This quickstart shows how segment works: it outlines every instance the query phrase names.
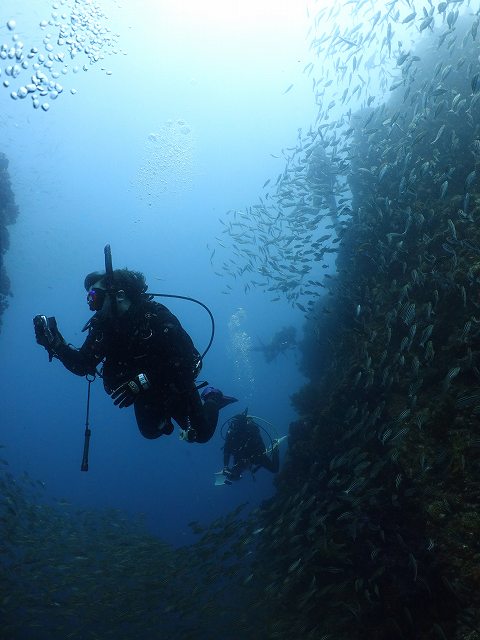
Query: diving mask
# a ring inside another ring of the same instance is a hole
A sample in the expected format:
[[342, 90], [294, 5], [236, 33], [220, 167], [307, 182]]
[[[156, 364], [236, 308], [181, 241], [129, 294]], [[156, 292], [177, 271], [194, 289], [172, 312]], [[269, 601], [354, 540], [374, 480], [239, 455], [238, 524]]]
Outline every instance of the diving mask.
[[91, 288], [87, 294], [87, 302], [91, 311], [98, 311], [102, 309], [107, 293], [105, 289], [97, 288]]

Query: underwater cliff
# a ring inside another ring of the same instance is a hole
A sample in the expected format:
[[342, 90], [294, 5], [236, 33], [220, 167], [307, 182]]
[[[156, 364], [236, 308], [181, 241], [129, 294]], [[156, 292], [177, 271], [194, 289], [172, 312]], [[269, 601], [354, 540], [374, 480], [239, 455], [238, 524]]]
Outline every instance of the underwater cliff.
[[304, 346], [304, 367], [312, 382], [293, 397], [302, 418], [290, 428], [289, 457], [278, 479], [278, 493], [267, 510], [265, 536], [261, 548], [265, 578], [278, 617], [272, 637], [321, 638], [407, 638], [472, 639], [480, 637], [478, 566], [480, 441], [479, 436], [480, 394], [480, 233], [479, 157], [480, 143], [478, 74], [466, 73], [465, 61], [478, 59], [478, 47], [472, 38], [443, 62], [434, 51], [416, 52], [423, 65], [412, 80], [406, 72], [399, 94], [375, 109], [364, 109], [351, 117], [348, 182], [352, 197], [351, 218], [339, 233], [337, 272], [326, 284], [328, 294], [318, 302], [309, 317]]

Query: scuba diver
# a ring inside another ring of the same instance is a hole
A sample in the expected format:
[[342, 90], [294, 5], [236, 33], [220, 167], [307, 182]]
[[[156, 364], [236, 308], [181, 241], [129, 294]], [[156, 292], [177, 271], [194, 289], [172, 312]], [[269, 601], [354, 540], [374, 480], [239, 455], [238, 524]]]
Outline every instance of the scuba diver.
[[71, 372], [80, 376], [95, 377], [98, 365], [103, 364], [100, 374], [106, 391], [111, 397], [116, 407], [123, 408], [133, 405], [138, 428], [145, 438], [152, 439], [173, 433], [172, 418], [180, 426], [183, 438], [189, 442], [205, 443], [214, 435], [218, 419], [219, 410], [238, 400], [211, 386], [206, 386], [200, 396], [195, 380], [201, 369], [203, 358], [213, 339], [213, 335], [203, 355], [199, 354], [191, 339], [178, 320], [164, 305], [153, 301], [153, 296], [176, 297], [163, 294], [149, 294], [144, 274], [126, 269], [112, 269], [110, 248], [108, 244], [105, 248], [105, 272], [92, 272], [87, 275], [84, 282], [89, 308], [95, 313], [83, 328], [89, 333], [79, 350], [66, 343], [58, 329], [55, 317], [35, 316], [34, 321], [36, 341], [48, 351], [50, 362], [55, 357]]
[[[223, 461], [224, 467], [220, 475], [224, 477], [215, 484], [229, 484], [240, 479], [244, 471], [248, 469], [254, 474], [262, 467], [275, 474], [279, 471], [279, 440], [273, 440], [270, 449], [266, 448], [260, 433], [260, 427], [248, 413], [248, 408], [243, 413], [233, 416], [228, 422], [228, 428], [225, 438]], [[230, 457], [233, 457], [233, 466], [229, 467]]]
[[279, 354], [284, 353], [288, 350], [293, 348], [297, 345], [296, 338], [296, 330], [294, 326], [289, 326], [283, 328], [274, 335], [270, 343], [264, 344], [260, 341], [261, 345], [253, 348], [253, 350], [262, 352], [267, 363], [272, 362]]

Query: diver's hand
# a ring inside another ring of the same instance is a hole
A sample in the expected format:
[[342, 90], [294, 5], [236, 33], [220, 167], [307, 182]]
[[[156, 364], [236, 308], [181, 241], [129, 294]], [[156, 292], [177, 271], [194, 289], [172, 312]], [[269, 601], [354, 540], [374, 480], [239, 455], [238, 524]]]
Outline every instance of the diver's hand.
[[192, 428], [190, 427], [187, 429], [182, 430], [180, 434], [180, 438], [185, 441], [191, 443], [191, 442], [195, 442], [197, 438], [197, 432]]
[[64, 341], [58, 329], [55, 317], [48, 317], [44, 315], [36, 315], [33, 320], [36, 342], [45, 348], [48, 352], [51, 360], [56, 348], [60, 344]]
[[55, 318], [53, 317], [48, 317], [44, 315], [36, 315], [33, 320], [36, 342], [46, 348], [51, 348], [55, 342], [55, 333], [58, 331]]
[[231, 469], [227, 467], [224, 467], [223, 470], [224, 480], [225, 484], [230, 485], [232, 484], [233, 475]]
[[150, 388], [150, 384], [146, 374], [140, 373], [131, 380], [124, 383], [111, 392], [111, 396], [114, 401], [114, 405], [119, 406], [119, 408], [124, 408], [132, 405], [140, 393], [149, 389]]

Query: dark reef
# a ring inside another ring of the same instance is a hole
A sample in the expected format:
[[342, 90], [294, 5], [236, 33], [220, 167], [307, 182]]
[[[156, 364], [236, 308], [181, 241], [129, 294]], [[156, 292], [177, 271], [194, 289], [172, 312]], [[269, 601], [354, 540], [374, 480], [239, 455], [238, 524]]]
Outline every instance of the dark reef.
[[[329, 314], [320, 300], [308, 323], [304, 345], [304, 368], [311, 382], [292, 398], [302, 418], [291, 428], [288, 459], [278, 478], [278, 492], [265, 512], [259, 571], [270, 588], [270, 603], [277, 616], [270, 638], [362, 639], [474, 640], [480, 638], [480, 425], [480, 188], [480, 102], [476, 84], [469, 85], [459, 53], [452, 53], [441, 87], [434, 77], [438, 56], [422, 55], [422, 68], [399, 100], [353, 115], [348, 182], [352, 193], [351, 219], [341, 232], [336, 276], [329, 281]], [[477, 45], [473, 42], [460, 53], [469, 60], [478, 57]]]

